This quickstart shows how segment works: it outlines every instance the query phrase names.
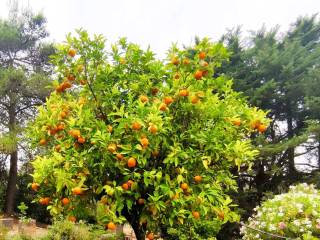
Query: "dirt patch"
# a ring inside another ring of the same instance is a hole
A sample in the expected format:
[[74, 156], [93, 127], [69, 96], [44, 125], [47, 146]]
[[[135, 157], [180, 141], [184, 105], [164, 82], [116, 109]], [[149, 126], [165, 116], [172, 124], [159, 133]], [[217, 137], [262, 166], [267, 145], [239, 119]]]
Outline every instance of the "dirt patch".
[[36, 224], [25, 224], [19, 223], [19, 220], [13, 218], [13, 224], [11, 229], [9, 229], [9, 231], [7, 235], [8, 239], [11, 239], [9, 238], [19, 234], [23, 234], [27, 236], [34, 237], [44, 237], [47, 233], [48, 232], [47, 227], [46, 225], [37, 226]]

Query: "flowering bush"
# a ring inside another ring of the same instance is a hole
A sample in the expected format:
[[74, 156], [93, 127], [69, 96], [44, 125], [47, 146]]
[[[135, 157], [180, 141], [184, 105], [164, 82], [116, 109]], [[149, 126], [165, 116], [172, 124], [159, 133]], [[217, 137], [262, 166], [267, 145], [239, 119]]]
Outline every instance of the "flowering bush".
[[302, 239], [304, 240], [319, 239], [320, 235], [320, 192], [315, 189], [313, 185], [308, 185], [304, 183], [296, 186], [291, 186], [288, 193], [275, 196], [274, 198], [266, 201], [259, 207], [255, 208], [256, 213], [249, 220], [248, 224], [242, 227], [241, 231], [244, 236], [243, 239], [247, 240], [258, 239], [278, 239], [275, 235], [288, 239]]

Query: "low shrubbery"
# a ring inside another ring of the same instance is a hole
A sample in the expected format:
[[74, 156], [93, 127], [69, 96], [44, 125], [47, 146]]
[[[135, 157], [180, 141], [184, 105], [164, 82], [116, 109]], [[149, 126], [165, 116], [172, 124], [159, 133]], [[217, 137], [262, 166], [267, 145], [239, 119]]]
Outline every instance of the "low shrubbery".
[[273, 234], [288, 238], [308, 240], [319, 239], [320, 235], [320, 195], [319, 191], [315, 189], [313, 185], [302, 184], [295, 186], [291, 186], [288, 193], [275, 196], [275, 197], [264, 202], [261, 206], [256, 208], [256, 213], [249, 219], [247, 227], [243, 227], [241, 230], [244, 235], [243, 239], [247, 240], [268, 239], [275, 239], [275, 237], [270, 234]]
[[101, 239], [106, 240], [110, 240], [123, 239], [122, 235], [114, 233], [110, 233], [106, 234], [106, 231], [102, 228], [96, 225], [92, 225], [83, 223], [79, 223], [75, 224], [69, 221], [58, 221], [54, 222], [54, 224], [49, 227], [48, 234], [42, 237], [28, 236], [30, 235], [24, 234], [16, 235], [16, 236], [8, 238], [7, 234], [7, 230], [3, 231], [0, 227], [0, 240], [8, 240], [6, 239], [15, 240], [97, 240]]

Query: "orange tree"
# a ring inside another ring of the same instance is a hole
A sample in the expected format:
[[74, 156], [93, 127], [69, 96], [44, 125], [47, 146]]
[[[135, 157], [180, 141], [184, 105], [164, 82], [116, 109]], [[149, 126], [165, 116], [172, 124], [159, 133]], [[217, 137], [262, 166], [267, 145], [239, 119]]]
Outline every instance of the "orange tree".
[[264, 132], [268, 122], [265, 118], [265, 113], [248, 105], [242, 96], [232, 90], [232, 81], [223, 76], [213, 77], [215, 68], [229, 57], [223, 45], [211, 43], [208, 39], [204, 39], [195, 46], [181, 50], [174, 45], [168, 52], [166, 61], [158, 61], [149, 49], [145, 51], [138, 46], [121, 39], [107, 51], [104, 38], [100, 36], [89, 37], [86, 31], [78, 31], [77, 37], [68, 36], [66, 42], [58, 47], [57, 53], [52, 60], [55, 65], [55, 88], [44, 106], [40, 107], [38, 116], [31, 125], [29, 134], [35, 147], [40, 145], [41, 153], [32, 163], [34, 168], [32, 189], [38, 192], [37, 201], [46, 207], [55, 218], [65, 217], [72, 221], [86, 220], [104, 225], [110, 230], [114, 230], [116, 225], [128, 221], [132, 226], [138, 239], [144, 239], [146, 235], [150, 240], [159, 235], [183, 239], [213, 239], [224, 222], [238, 220], [238, 216], [233, 210], [232, 202], [226, 193], [236, 189], [236, 183], [230, 171], [231, 168], [249, 165], [257, 154], [250, 142], [250, 135], [255, 132]]

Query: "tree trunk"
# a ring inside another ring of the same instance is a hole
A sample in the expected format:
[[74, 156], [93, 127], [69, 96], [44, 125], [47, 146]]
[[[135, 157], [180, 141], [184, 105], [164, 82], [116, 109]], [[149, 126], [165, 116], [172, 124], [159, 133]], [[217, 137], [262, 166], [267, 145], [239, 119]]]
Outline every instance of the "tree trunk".
[[129, 214], [129, 211], [125, 208], [122, 213], [126, 218], [128, 222], [129, 222], [133, 229], [135, 233], [137, 240], [145, 240], [145, 229], [143, 225], [141, 225], [139, 221], [140, 217], [140, 210], [138, 209], [132, 210]]
[[5, 212], [7, 215], [11, 215], [14, 213], [15, 201], [16, 193], [17, 173], [18, 151], [14, 151], [14, 152], [10, 154], [10, 168], [8, 181], [6, 193]]
[[[5, 211], [6, 215], [11, 215], [14, 213], [15, 203], [16, 194], [17, 174], [18, 169], [17, 165], [18, 161], [18, 154], [17, 145], [15, 141], [14, 151], [10, 154], [10, 167], [6, 192]], [[16, 106], [15, 101], [12, 101], [8, 112], [9, 114], [9, 132], [12, 137], [16, 137]]]
[[135, 233], [137, 240], [145, 240], [146, 236], [145, 238], [145, 231], [144, 233], [142, 226], [138, 223], [140, 222], [136, 221], [132, 223], [131, 224], [133, 229]]
[[[295, 166], [295, 160], [294, 153], [295, 149], [294, 147], [290, 147], [287, 151], [288, 161], [288, 172], [289, 176], [288, 177], [293, 180], [296, 178], [296, 174], [297, 172]], [[289, 113], [288, 116], [287, 120], [288, 134], [288, 139], [290, 139], [294, 136], [293, 125], [293, 120]]]

